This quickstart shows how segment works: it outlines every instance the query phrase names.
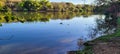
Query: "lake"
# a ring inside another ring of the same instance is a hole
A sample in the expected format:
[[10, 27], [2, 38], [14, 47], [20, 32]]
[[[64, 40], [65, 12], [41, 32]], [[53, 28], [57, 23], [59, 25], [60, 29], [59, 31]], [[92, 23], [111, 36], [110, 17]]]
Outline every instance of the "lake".
[[[72, 13], [45, 13], [27, 12], [16, 12], [12, 13], [6, 14], [10, 16], [5, 18], [4, 19], [5, 14], [3, 13], [0, 14], [0, 25], [1, 23], [0, 30], [0, 54], [67, 54], [68, 51], [73, 51], [80, 50], [84, 49], [84, 45], [82, 43], [86, 42], [87, 41], [92, 40], [102, 35], [104, 35], [114, 33], [115, 29], [116, 31], [116, 26], [112, 25], [112, 23], [109, 27], [107, 24], [109, 22], [105, 22], [104, 17], [105, 19], [105, 15], [94, 14], [90, 14]], [[15, 18], [16, 17], [18, 18]]]

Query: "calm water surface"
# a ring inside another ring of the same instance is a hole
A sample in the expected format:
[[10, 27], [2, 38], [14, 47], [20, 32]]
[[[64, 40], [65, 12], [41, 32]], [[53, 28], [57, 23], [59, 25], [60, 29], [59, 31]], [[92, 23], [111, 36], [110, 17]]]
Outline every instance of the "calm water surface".
[[[54, 15], [52, 17], [48, 17], [50, 18], [46, 21], [39, 21], [35, 20], [31, 21], [30, 20], [23, 22], [25, 23], [18, 22], [20, 21], [14, 22], [2, 22], [1, 21], [2, 25], [0, 28], [0, 54], [67, 54], [68, 51], [80, 50], [84, 48], [84, 47], [81, 43], [85, 41], [91, 40], [101, 35], [104, 35], [104, 29], [102, 30], [98, 29], [98, 21], [100, 21], [104, 20], [104, 15], [92, 15], [85, 17], [81, 15], [82, 16], [78, 16], [76, 15], [72, 17], [65, 17], [61, 15], [61, 17]], [[34, 13], [30, 15], [28, 12], [26, 15], [23, 14], [25, 18], [29, 18], [33, 19], [30, 17], [36, 18], [34, 17], [38, 18], [41, 16], [32, 16]], [[23, 15], [21, 14], [15, 14], [19, 17], [21, 17]], [[42, 15], [45, 17], [46, 17], [46, 15]], [[40, 15], [42, 14], [37, 14]], [[113, 32], [108, 32], [111, 33]], [[28, 17], [25, 17], [26, 16]]]

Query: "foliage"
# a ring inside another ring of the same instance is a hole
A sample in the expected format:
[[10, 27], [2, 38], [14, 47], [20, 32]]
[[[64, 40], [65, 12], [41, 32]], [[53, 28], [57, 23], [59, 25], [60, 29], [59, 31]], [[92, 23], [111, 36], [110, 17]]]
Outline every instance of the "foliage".
[[[87, 9], [91, 9], [90, 12], [92, 11], [93, 7], [90, 7], [90, 6], [92, 6], [92, 5], [87, 5], [85, 6], [85, 5], [74, 5], [75, 4], [69, 3], [68, 1], [66, 4], [65, 2], [55, 3], [55, 2], [50, 3], [52, 4], [53, 7], [53, 11], [58, 12], [58, 11], [61, 11], [61, 12], [84, 12], [85, 11], [88, 12]], [[84, 6], [86, 9], [83, 8]], [[89, 7], [88, 6], [89, 6]]]
[[77, 5], [72, 4], [74, 3], [64, 2], [57, 2], [59, 3], [54, 2], [50, 2], [47, 0], [24, 0], [20, 2], [12, 2], [12, 4], [8, 2], [7, 3], [3, 2], [1, 2], [2, 0], [0, 2], [0, 4], [1, 4], [3, 3], [6, 5], [1, 5], [3, 6], [0, 5], [0, 6], [1, 7], [3, 7], [1, 8], [0, 9], [3, 11], [4, 10], [10, 10], [10, 9], [14, 11], [34, 11], [47, 12], [91, 12], [92, 11], [94, 7], [91, 5], [79, 5], [81, 4]]
[[18, 11], [20, 7], [20, 10], [23, 10], [34, 11], [47, 10], [49, 8], [51, 8], [51, 5], [49, 1], [45, 0], [36, 1], [32, 0], [28, 0], [24, 1], [16, 5], [19, 7], [18, 9]]
[[0, 11], [5, 5], [5, 0], [0, 0]]
[[92, 51], [92, 46], [86, 46], [84, 50], [80, 51], [77, 51], [76, 54], [94, 54]]
[[18, 7], [22, 10], [27, 10], [29, 11], [34, 10], [38, 10], [41, 6], [37, 3], [39, 2], [28, 0], [23, 2], [22, 2], [18, 4]]
[[2, 26], [1, 22], [0, 25], [1, 26]]
[[[109, 15], [110, 17], [109, 17], [106, 15], [105, 19], [102, 20], [96, 20], [97, 23], [98, 25], [97, 28], [95, 30], [99, 30], [99, 31], [102, 31], [103, 33], [100, 32], [100, 34], [105, 34], [102, 36], [91, 41], [88, 41], [88, 42], [84, 43], [85, 46], [85, 49], [81, 51], [78, 51], [77, 54], [94, 54], [94, 52], [93, 52], [93, 47], [94, 47], [94, 45], [96, 45], [96, 43], [101, 43], [101, 42], [104, 42], [105, 43], [105, 42], [113, 42], [113, 43], [119, 40], [115, 40], [120, 37], [120, 27], [119, 26], [120, 26], [120, 24], [119, 24], [120, 20], [119, 20], [119, 17], [117, 19], [114, 18], [115, 16], [111, 16], [111, 15]], [[107, 18], [106, 17], [110, 18], [111, 17], [112, 19], [106, 20]], [[98, 32], [95, 32], [95, 33], [98, 33]], [[106, 35], [107, 33], [108, 35]], [[113, 32], [115, 32], [113, 33]], [[112, 18], [113, 17], [113, 18]], [[94, 33], [93, 33], [94, 34]]]
[[96, 0], [97, 3], [94, 9], [94, 12], [98, 12], [107, 13], [114, 13], [112, 14], [119, 12], [120, 12], [120, 0]]
[[90, 16], [92, 14], [88, 13], [84, 14], [85, 13], [73, 12], [58, 12], [50, 13], [52, 12], [46, 13], [32, 12], [13, 12], [13, 13], [11, 12], [7, 12], [3, 13], [5, 12], [2, 13], [1, 11], [0, 16], [0, 23], [4, 23], [17, 22], [23, 22], [21, 23], [26, 22], [34, 22], [32, 21], [37, 22], [38, 21], [45, 22], [50, 21], [48, 20], [52, 18], [53, 19], [62, 19], [60, 20], [66, 19], [70, 19], [76, 16], [77, 17], [78, 17], [82, 15]]
[[5, 4], [5, 0], [0, 0], [0, 7], [3, 7]]
[[111, 3], [120, 1], [120, 0], [95, 0], [96, 4], [99, 5], [107, 5]]
[[7, 12], [12, 10], [6, 5], [6, 0], [0, 0], [0, 11], [2, 11]]

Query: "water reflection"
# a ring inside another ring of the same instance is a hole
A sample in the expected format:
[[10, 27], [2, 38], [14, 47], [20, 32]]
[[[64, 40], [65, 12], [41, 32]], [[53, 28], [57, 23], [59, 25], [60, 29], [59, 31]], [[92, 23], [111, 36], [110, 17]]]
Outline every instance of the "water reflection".
[[[96, 18], [96, 24], [98, 24], [94, 27], [90, 26], [88, 31], [89, 31], [88, 35], [90, 38], [92, 40], [102, 35], [107, 35], [112, 34], [116, 32], [118, 26], [117, 22], [118, 18], [116, 16], [110, 15], [104, 15], [106, 16], [101, 16], [98, 18]], [[78, 39], [77, 45], [80, 46], [78, 48], [79, 50], [84, 49], [84, 45], [83, 44], [87, 41], [85, 41], [82, 39]], [[68, 54], [74, 54], [77, 52], [75, 51], [69, 51]]]
[[78, 39], [77, 46], [78, 44], [78, 49], [81, 50], [85, 49], [84, 48], [84, 44], [86, 42], [82, 39]]
[[10, 40], [15, 36], [11, 36], [7, 38], [0, 38], [0, 40]]
[[[98, 17], [101, 15], [92, 15], [89, 13], [85, 15], [80, 13], [64, 13], [66, 12], [60, 13], [39, 13], [33, 12], [35, 13], [28, 12], [30, 13], [24, 13], [20, 12], [20, 13], [15, 12], [13, 13], [1, 13], [0, 16], [0, 22], [4, 26], [0, 27], [3, 30], [0, 30], [1, 35], [0, 36], [0, 37], [7, 36], [7, 38], [10, 40], [0, 40], [0, 54], [35, 54], [64, 54], [70, 51], [82, 50], [84, 47], [83, 43], [89, 40], [91, 40], [97, 37], [102, 35], [109, 34], [113, 33], [116, 29], [116, 26], [114, 22], [111, 22], [111, 20], [106, 20], [104, 15], [101, 16], [103, 17]], [[10, 37], [11, 34], [15, 36]], [[4, 30], [7, 30], [7, 32], [4, 32]]]
[[2, 26], [1, 22], [0, 24], [0, 28]]
[[88, 13], [84, 14], [77, 12], [53, 12], [45, 13], [31, 12], [18, 12], [20, 13], [16, 12], [12, 12], [14, 13], [8, 12], [6, 13], [0, 13], [0, 23], [6, 23], [15, 22], [19, 22], [23, 23], [27, 21], [28, 22], [32, 22], [37, 21], [35, 22], [39, 21], [44, 22], [48, 22], [51, 18], [54, 19], [62, 19], [60, 20], [70, 19], [74, 17], [78, 17], [84, 15], [89, 16], [93, 13]]
[[118, 25], [117, 27], [118, 23], [117, 25], [117, 20], [118, 19], [114, 18], [116, 16], [112, 17], [114, 16], [108, 15], [106, 15], [103, 17], [100, 16], [99, 18], [96, 18], [96, 26], [94, 27], [91, 26], [89, 29], [89, 32], [88, 37], [89, 35], [91, 39], [94, 39], [102, 35], [106, 35], [113, 34], [115, 32], [116, 32]]

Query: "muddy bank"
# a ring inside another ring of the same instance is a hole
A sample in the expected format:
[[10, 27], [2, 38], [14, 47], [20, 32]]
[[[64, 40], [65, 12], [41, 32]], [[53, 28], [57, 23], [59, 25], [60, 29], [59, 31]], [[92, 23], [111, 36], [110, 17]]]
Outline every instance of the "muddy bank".
[[120, 54], [120, 37], [116, 37], [112, 38], [110, 40], [106, 41], [97, 41], [99, 40], [95, 41], [94, 39], [94, 42], [90, 42], [86, 43], [87, 45], [88, 47], [88, 45], [91, 46], [92, 46], [92, 52], [95, 54]]
[[[120, 28], [119, 30], [120, 27], [119, 27], [116, 33], [109, 35], [103, 36], [91, 41], [89, 41], [83, 44], [87, 47], [87, 46], [91, 46], [91, 48], [88, 48], [92, 50], [90, 51], [94, 54], [120, 54]], [[88, 53], [89, 54], [89, 52], [85, 52], [83, 53]], [[85, 48], [85, 51], [88, 51], [88, 49], [86, 50]]]

